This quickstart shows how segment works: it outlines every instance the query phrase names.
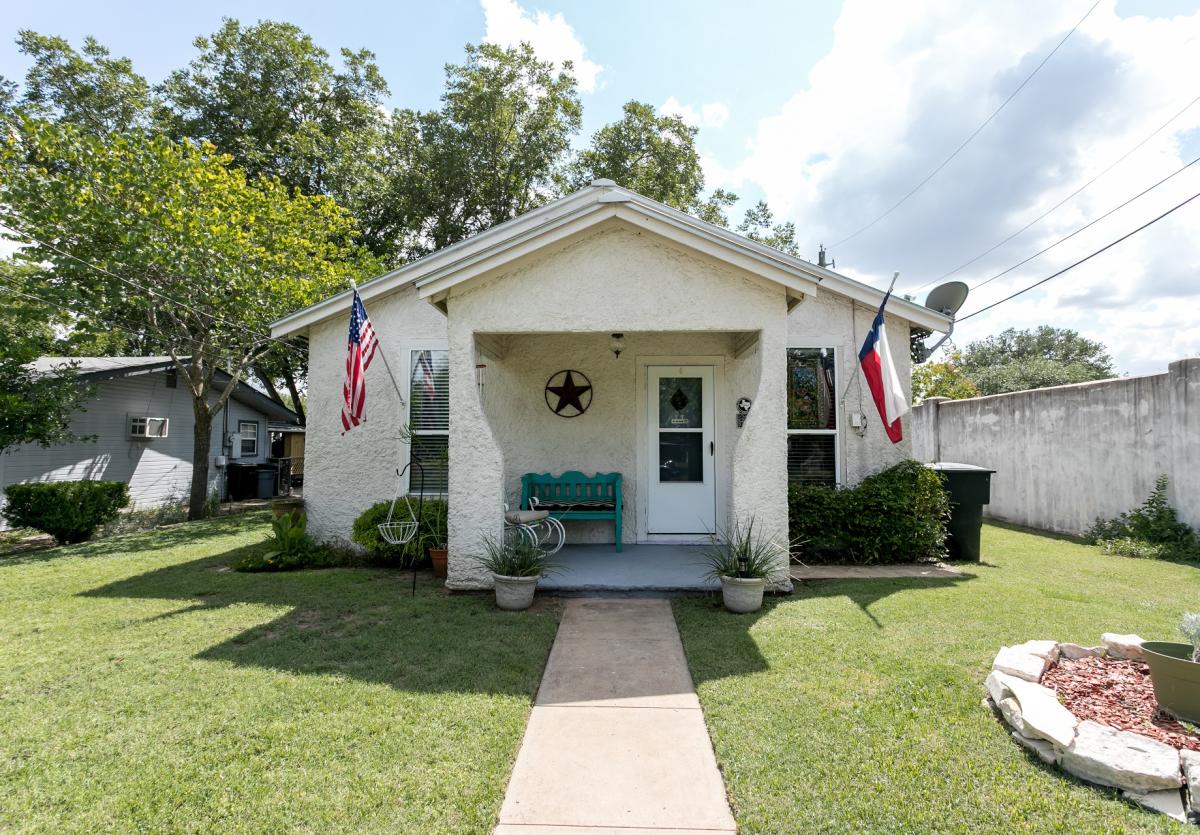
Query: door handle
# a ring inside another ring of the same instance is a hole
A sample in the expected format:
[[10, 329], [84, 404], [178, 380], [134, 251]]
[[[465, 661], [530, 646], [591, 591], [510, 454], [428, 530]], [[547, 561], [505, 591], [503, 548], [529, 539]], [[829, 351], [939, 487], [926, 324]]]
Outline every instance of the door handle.
[[712, 441], [710, 441], [710, 456], [714, 455], [715, 453], [715, 443]]

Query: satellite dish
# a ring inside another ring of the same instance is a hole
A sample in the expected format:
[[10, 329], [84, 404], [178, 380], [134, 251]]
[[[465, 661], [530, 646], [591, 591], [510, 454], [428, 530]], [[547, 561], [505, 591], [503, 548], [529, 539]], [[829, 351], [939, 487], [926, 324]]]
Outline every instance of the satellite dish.
[[954, 316], [965, 302], [969, 291], [969, 286], [959, 280], [940, 285], [932, 290], [928, 295], [925, 303], [926, 307], [947, 316], [951, 319], [948, 330], [944, 336], [932, 346], [928, 347], [922, 345], [918, 351], [918, 362], [924, 362], [951, 337], [954, 327]]
[[969, 290], [968, 285], [960, 281], [952, 281], [938, 286], [929, 293], [925, 302], [926, 307], [948, 316], [953, 316], [962, 306], [967, 298]]

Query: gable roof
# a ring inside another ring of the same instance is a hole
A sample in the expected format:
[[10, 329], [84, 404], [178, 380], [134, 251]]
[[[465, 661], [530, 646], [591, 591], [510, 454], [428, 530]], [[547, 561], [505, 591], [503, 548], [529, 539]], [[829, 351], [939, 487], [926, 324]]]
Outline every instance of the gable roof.
[[[804, 293], [830, 292], [876, 307], [883, 301], [883, 291], [704, 221], [605, 180], [595, 180], [592, 185], [363, 283], [358, 291], [365, 302], [414, 284], [420, 297], [435, 303], [442, 301], [452, 287], [561, 240], [615, 218], [654, 233], [783, 286], [789, 297], [800, 298]], [[348, 311], [352, 292], [348, 290], [277, 320], [271, 327], [272, 336], [279, 337], [301, 332], [310, 326]], [[945, 332], [951, 319], [920, 304], [893, 296], [888, 303], [888, 312], [933, 331]]]
[[[89, 381], [97, 381], [155, 373], [169, 370], [174, 367], [174, 360], [169, 356], [69, 357], [58, 356], [42, 356], [29, 363], [29, 367], [40, 374], [52, 374], [67, 366], [71, 366], [79, 378]], [[240, 381], [231, 394], [232, 399], [264, 414], [271, 419], [295, 425], [299, 425], [299, 415], [243, 381]], [[222, 387], [232, 378], [227, 372], [217, 370], [213, 379]], [[190, 358], [184, 357], [182, 361], [186, 364]]]

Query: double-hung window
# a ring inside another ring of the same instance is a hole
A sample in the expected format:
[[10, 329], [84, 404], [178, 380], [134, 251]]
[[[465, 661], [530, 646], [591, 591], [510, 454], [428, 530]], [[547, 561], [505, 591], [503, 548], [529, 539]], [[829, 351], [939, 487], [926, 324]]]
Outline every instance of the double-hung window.
[[238, 458], [257, 457], [258, 453], [259, 433], [259, 423], [255, 421], [239, 421], [237, 441], [238, 445]]
[[835, 348], [787, 348], [787, 423], [788, 441], [787, 464], [789, 481], [811, 485], [834, 485], [838, 483], [838, 438], [836, 389], [837, 381]]
[[[448, 489], [449, 379], [448, 350], [414, 350], [410, 354], [410, 391], [409, 404], [410, 456], [419, 461], [424, 473], [424, 493], [445, 493]], [[422, 488], [420, 471], [413, 467], [409, 471], [409, 491], [416, 493]]]

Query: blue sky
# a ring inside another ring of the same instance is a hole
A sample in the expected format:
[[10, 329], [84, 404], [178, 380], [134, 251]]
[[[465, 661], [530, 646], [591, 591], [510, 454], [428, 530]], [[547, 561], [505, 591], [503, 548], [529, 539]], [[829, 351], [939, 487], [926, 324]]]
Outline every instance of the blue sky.
[[[749, 202], [765, 196], [779, 216], [795, 221], [803, 254], [814, 258], [818, 242], [836, 242], [875, 217], [927, 174], [1007, 96], [1091, 6], [1093, 1], [849, 0], [845, 2], [586, 2], [582, 0], [460, 0], [438, 3], [73, 3], [44, 0], [7, 9], [0, 36], [0, 75], [19, 81], [28, 65], [12, 42], [21, 27], [64, 36], [75, 44], [91, 33], [154, 82], [191, 59], [193, 37], [215, 31], [223, 16], [294, 21], [333, 54], [342, 46], [374, 50], [397, 107], [433, 108], [442, 89], [442, 64], [460, 60], [465, 42], [530, 40], [549, 61], [576, 55], [585, 117], [582, 142], [633, 97], [681, 114], [698, 125], [708, 185], [730, 188]], [[887, 219], [832, 252], [843, 272], [880, 286], [898, 269], [901, 289], [914, 290], [995, 243], [1083, 184], [1200, 93], [1200, 0], [1102, 0], [1076, 33], [993, 123], [946, 169]], [[1073, 327], [1110, 345], [1123, 372], [1160, 371], [1171, 359], [1200, 353], [1200, 241], [1200, 202], [1056, 282], [962, 325], [959, 343], [1010, 327], [1049, 323]], [[1035, 227], [953, 277], [975, 284], [1067, 234], [1200, 154], [1200, 103], [1136, 153]], [[1200, 164], [1140, 201], [974, 294], [963, 312], [996, 300], [1060, 268], [1200, 190]]]

